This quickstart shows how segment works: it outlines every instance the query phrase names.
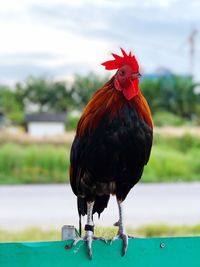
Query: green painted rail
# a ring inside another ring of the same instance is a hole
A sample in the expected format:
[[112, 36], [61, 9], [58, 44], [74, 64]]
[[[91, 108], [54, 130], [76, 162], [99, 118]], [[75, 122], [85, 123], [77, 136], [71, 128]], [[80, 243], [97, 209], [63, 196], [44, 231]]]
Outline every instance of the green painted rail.
[[101, 266], [110, 267], [108, 266], [123, 267], [130, 266], [139, 267], [200, 267], [200, 237], [180, 237], [176, 238], [141, 238], [129, 239], [129, 245], [128, 250], [125, 256], [121, 258], [121, 252], [122, 244], [121, 240], [114, 241], [111, 245], [108, 243], [106, 244], [101, 241], [93, 241], [93, 260], [88, 259], [86, 245], [82, 242], [78, 243], [75, 248], [71, 248], [72, 241], [37, 242], [21, 243], [0, 243], [0, 267], [55, 267], [78, 266], [82, 267], [89, 266]]

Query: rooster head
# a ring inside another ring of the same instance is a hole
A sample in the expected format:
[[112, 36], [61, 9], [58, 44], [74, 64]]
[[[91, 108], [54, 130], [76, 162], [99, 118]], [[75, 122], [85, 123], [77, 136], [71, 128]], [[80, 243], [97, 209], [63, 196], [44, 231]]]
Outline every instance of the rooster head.
[[126, 99], [129, 100], [131, 99], [138, 94], [139, 88], [139, 77], [141, 76], [139, 72], [139, 66], [137, 61], [134, 55], [131, 54], [131, 51], [128, 55], [121, 47], [122, 56], [117, 55], [112, 53], [112, 55], [114, 58], [114, 60], [107, 61], [101, 64], [106, 67], [105, 68], [105, 69], [110, 70], [117, 69], [117, 71], [114, 77], [114, 86], [116, 90], [121, 91]]

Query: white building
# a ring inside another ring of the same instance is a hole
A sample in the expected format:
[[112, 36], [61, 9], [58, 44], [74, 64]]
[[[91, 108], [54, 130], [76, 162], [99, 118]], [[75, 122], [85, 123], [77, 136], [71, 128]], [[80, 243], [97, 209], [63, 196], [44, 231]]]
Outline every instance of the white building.
[[66, 113], [34, 113], [26, 116], [27, 128], [28, 133], [32, 136], [35, 137], [44, 137], [63, 134], [65, 133]]

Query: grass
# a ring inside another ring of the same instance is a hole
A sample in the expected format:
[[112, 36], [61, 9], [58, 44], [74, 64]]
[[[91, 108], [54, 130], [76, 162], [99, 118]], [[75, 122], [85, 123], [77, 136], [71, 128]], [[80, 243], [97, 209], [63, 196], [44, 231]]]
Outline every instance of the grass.
[[[188, 226], [180, 226], [158, 225], [150, 225], [146, 226], [142, 226], [138, 228], [128, 228], [127, 230], [128, 234], [137, 237], [146, 237], [181, 236], [200, 236], [200, 225]], [[61, 233], [59, 230], [53, 229], [48, 230], [44, 230], [40, 228], [29, 228], [24, 230], [18, 231], [11, 231], [0, 229], [0, 242], [13, 242], [34, 241], [46, 241], [61, 240]], [[108, 239], [112, 239], [116, 235], [117, 231], [117, 227], [97, 227], [95, 230], [95, 236], [101, 236]]]
[[173, 137], [166, 137], [156, 136], [152, 150], [152, 155], [150, 159], [149, 163], [145, 169], [143, 177], [143, 182], [163, 182], [186, 181], [200, 181], [200, 163], [199, 159], [200, 155], [200, 139], [190, 135], [186, 135], [177, 138]]
[[166, 126], [180, 126], [186, 124], [186, 120], [185, 120], [179, 116], [177, 116], [177, 115], [167, 111], [158, 111], [160, 112], [156, 112], [153, 116], [154, 125], [161, 127]]
[[66, 147], [57, 146], [53, 145], [23, 145], [7, 143], [8, 144], [1, 145], [0, 154], [0, 183], [4, 184], [39, 183], [58, 183], [67, 181], [67, 177], [66, 173], [69, 168], [69, 149]]
[[32, 241], [48, 241], [59, 240], [61, 239], [61, 235], [60, 231], [53, 229], [49, 230], [45, 230], [38, 228], [27, 228], [27, 229], [19, 231], [10, 231], [2, 229], [0, 229], [0, 242], [13, 242]]
[[[65, 183], [69, 181], [68, 172], [69, 174], [69, 156], [70, 152], [69, 145], [57, 144], [58, 145], [48, 144], [30, 144], [8, 143], [2, 143], [0, 146], [0, 184], [47, 183]], [[156, 135], [154, 141], [154, 143], [150, 160], [144, 171], [142, 182], [164, 182], [187, 181], [200, 181], [200, 138], [194, 137], [196, 136], [187, 135], [180, 137], [167, 137]]]

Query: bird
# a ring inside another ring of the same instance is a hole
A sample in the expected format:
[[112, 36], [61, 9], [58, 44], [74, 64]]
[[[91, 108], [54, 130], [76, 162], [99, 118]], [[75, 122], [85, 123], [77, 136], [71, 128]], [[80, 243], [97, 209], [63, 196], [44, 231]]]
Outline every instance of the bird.
[[[140, 74], [138, 61], [132, 52], [127, 53], [124, 49], [120, 48], [122, 55], [112, 53], [113, 59], [107, 61], [101, 64], [108, 70], [116, 70], [116, 72], [109, 81], [98, 90], [94, 94], [84, 109], [82, 114], [78, 122], [74, 139], [71, 147], [70, 156], [70, 182], [73, 192], [77, 197], [77, 205], [79, 217], [79, 229], [80, 237], [75, 239], [74, 246], [81, 240], [86, 241], [89, 256], [92, 260], [92, 241], [97, 238], [94, 235], [94, 228], [93, 213], [100, 215], [107, 206], [110, 196], [115, 194], [119, 212], [119, 219], [114, 225], [118, 227], [118, 235], [112, 239], [114, 240], [118, 238], [123, 241], [122, 256], [124, 256], [128, 247], [128, 236], [125, 228], [123, 206], [125, 200], [130, 190], [137, 184], [141, 177], [145, 166], [149, 162], [153, 139], [153, 122], [151, 112], [148, 104], [139, 87]], [[81, 238], [81, 216], [87, 215], [87, 221], [85, 225], [85, 235]]]

